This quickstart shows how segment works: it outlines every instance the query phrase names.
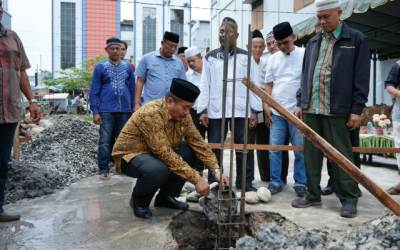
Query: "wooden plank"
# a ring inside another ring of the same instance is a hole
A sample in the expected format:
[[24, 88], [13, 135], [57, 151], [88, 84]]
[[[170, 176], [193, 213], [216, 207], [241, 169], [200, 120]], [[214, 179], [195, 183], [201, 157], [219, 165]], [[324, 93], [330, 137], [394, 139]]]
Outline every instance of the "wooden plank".
[[348, 159], [335, 148], [327, 142], [327, 141], [314, 131], [306, 124], [292, 113], [287, 110], [263, 90], [250, 81], [242, 81], [251, 91], [261, 98], [263, 102], [268, 104], [273, 108], [286, 120], [301, 131], [307, 140], [313, 143], [315, 147], [319, 148], [330, 161], [334, 162], [353, 178], [355, 180], [362, 185], [372, 194], [385, 206], [398, 216], [400, 215], [400, 204], [395, 200], [383, 189], [379, 186], [370, 178], [362, 172]]
[[[264, 151], [271, 150], [292, 151], [303, 151], [305, 147], [301, 146], [277, 145], [267, 145], [251, 144], [247, 144], [247, 148], [250, 150], [257, 150]], [[360, 153], [366, 153], [370, 154], [373, 153], [377, 154], [394, 153], [400, 153], [400, 148], [383, 148], [371, 147], [367, 148], [363, 147], [353, 147], [353, 152]], [[213, 149], [221, 149], [221, 145], [217, 143], [209, 143], [210, 147]], [[234, 149], [237, 150], [242, 150], [243, 148], [243, 144], [234, 144]], [[226, 145], [225, 149], [230, 149], [231, 147]]]

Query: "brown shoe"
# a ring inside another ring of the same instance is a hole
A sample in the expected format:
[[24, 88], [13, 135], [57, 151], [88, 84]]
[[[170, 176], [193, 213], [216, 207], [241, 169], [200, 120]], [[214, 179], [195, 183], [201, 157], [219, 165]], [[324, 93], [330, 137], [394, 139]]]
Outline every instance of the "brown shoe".
[[291, 207], [300, 208], [306, 208], [312, 206], [321, 206], [321, 201], [312, 201], [308, 200], [305, 198], [300, 198], [293, 200], [291, 204], [293, 206]]
[[8, 222], [20, 220], [20, 215], [16, 214], [8, 214], [4, 212], [3, 212], [1, 213], [0, 214], [0, 222]]

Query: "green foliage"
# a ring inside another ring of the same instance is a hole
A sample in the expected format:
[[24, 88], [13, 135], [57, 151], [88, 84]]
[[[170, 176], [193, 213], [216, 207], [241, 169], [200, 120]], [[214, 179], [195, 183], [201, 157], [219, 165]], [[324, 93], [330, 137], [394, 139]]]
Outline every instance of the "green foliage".
[[48, 86], [62, 85], [64, 90], [64, 91], [85, 90], [89, 89], [91, 83], [92, 77], [92, 72], [95, 64], [105, 59], [105, 56], [98, 56], [97, 58], [85, 60], [82, 65], [83, 65], [82, 69], [74, 67], [64, 70], [60, 72], [62, 76], [58, 78], [52, 79], [47, 79], [43, 82]]

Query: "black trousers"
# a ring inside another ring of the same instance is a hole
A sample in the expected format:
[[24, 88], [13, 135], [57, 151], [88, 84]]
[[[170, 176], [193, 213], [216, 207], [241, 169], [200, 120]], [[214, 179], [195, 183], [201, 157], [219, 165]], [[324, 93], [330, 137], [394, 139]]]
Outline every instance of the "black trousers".
[[200, 133], [203, 138], [205, 138], [205, 133], [206, 135], [207, 128], [201, 124], [200, 123], [200, 114], [197, 114], [197, 111], [193, 109], [191, 109], [190, 112], [192, 119], [196, 127]]
[[[355, 129], [350, 131], [350, 136], [351, 142], [353, 147], [359, 147], [360, 144], [359, 139], [359, 128]], [[329, 178], [327, 185], [328, 186], [333, 186], [333, 181], [332, 177], [333, 175], [332, 164], [329, 160], [327, 163], [327, 167]], [[359, 169], [361, 166], [361, 162], [360, 153], [353, 153], [354, 157], [354, 163]]]
[[[244, 144], [244, 138], [245, 118], [235, 118], [235, 128], [233, 132], [231, 129], [231, 119], [227, 118], [225, 121], [225, 129], [224, 138], [226, 138], [227, 132], [229, 128], [234, 134], [234, 143], [239, 144]], [[219, 143], [221, 140], [221, 135], [222, 119], [209, 119], [208, 132], [208, 143]], [[250, 188], [254, 179], [254, 153], [250, 150], [247, 155], [246, 176], [246, 187]], [[236, 178], [235, 183], [237, 188], [241, 188], [242, 167], [244, 155], [242, 151], [238, 150], [235, 150], [236, 158]], [[254, 134], [253, 129], [249, 129], [248, 136], [248, 142], [254, 141]], [[212, 149], [217, 158], [218, 162], [220, 161], [221, 149]], [[214, 181], [209, 175], [209, 183]]]
[[10, 161], [14, 135], [18, 123], [5, 123], [0, 125], [0, 213], [4, 212], [3, 211], [3, 207], [5, 200], [5, 194], [6, 184], [8, 177], [9, 163]]
[[[269, 182], [270, 180], [269, 152], [270, 151], [263, 151], [257, 150], [257, 157], [258, 167], [260, 175], [261, 180], [265, 182]], [[259, 123], [255, 129], [254, 128], [255, 133], [254, 140], [255, 140], [255, 144], [260, 145], [269, 145], [270, 129], [263, 123]], [[281, 178], [284, 183], [287, 183], [288, 169], [289, 162], [288, 151], [282, 151], [282, 167]], [[285, 145], [289, 145], [289, 135], [285, 140]]]
[[[146, 153], [137, 156], [127, 163], [122, 161], [121, 171], [126, 175], [137, 179], [136, 183], [133, 189], [132, 196], [135, 205], [141, 207], [148, 207], [157, 190], [160, 189], [158, 196], [160, 198], [168, 196], [178, 197], [185, 182], [184, 179], [171, 172], [166, 164], [154, 155]], [[191, 167], [197, 170], [202, 170], [199, 166], [199, 161], [192, 150], [186, 142], [183, 142], [177, 152]]]

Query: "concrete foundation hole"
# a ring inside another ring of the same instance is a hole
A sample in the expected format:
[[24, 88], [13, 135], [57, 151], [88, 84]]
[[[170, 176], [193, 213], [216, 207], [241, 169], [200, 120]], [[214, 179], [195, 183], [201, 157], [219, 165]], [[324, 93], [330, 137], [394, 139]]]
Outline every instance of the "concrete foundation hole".
[[[224, 249], [251, 250], [275, 250], [282, 249], [297, 250], [316, 249], [339, 250], [365, 250], [369, 249], [380, 250], [396, 250], [400, 249], [400, 218], [392, 214], [388, 214], [370, 221], [368, 221], [357, 227], [349, 226], [340, 230], [335, 230], [322, 226], [322, 229], [306, 229], [299, 226], [277, 213], [265, 212], [255, 212], [246, 215], [245, 237], [239, 238], [235, 236], [229, 246], [226, 238], [222, 243]], [[209, 220], [200, 212], [188, 211], [180, 214], [175, 217], [169, 226], [174, 240], [174, 249], [183, 249], [187, 250], [198, 249], [215, 249], [215, 245], [217, 237], [217, 225]], [[233, 228], [232, 233], [238, 235], [239, 228]]]
[[[196, 249], [215, 249], [217, 237], [217, 224], [209, 221], [203, 213], [192, 211], [186, 211], [176, 216], [169, 226], [173, 237], [176, 243], [177, 249], [193, 250]], [[282, 228], [288, 232], [298, 232], [298, 227], [293, 223], [287, 220], [282, 216], [276, 213], [262, 212], [258, 213], [251, 213], [246, 215], [245, 234], [255, 238], [262, 223], [267, 222], [273, 223], [273, 225], [278, 225], [278, 228]], [[226, 235], [228, 230], [223, 230], [220, 247], [227, 248], [231, 247], [235, 248], [236, 242], [239, 238], [239, 227], [231, 227], [232, 233], [232, 239], [230, 247]], [[279, 240], [282, 242], [287, 239], [283, 238]], [[272, 241], [278, 240], [274, 238]]]

